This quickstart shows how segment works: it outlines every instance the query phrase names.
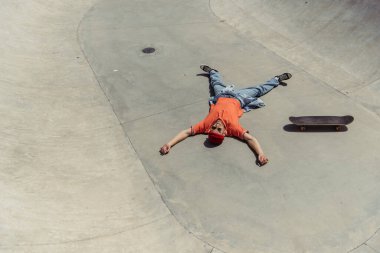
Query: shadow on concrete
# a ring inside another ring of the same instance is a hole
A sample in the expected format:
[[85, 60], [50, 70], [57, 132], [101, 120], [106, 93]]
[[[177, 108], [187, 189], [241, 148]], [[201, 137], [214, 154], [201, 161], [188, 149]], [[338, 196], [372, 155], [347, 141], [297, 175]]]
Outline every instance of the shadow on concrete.
[[214, 148], [219, 146], [221, 145], [216, 145], [209, 142], [207, 138], [206, 138], [204, 142], [204, 146], [207, 148]]
[[298, 132], [302, 133], [315, 132], [336, 132], [338, 133], [343, 132], [347, 132], [348, 130], [349, 129], [345, 126], [342, 126], [340, 130], [338, 132], [335, 127], [336, 126], [307, 126], [305, 130], [303, 131], [301, 131], [300, 127], [294, 124], [288, 124], [284, 126], [283, 129], [284, 130], [288, 132]]
[[[219, 146], [221, 145], [216, 145], [209, 142], [207, 138], [203, 143], [206, 148], [215, 148]], [[258, 159], [258, 155], [254, 152], [255, 151], [251, 149], [256, 158], [255, 164], [260, 167], [264, 165], [261, 165]], [[234, 139], [244, 144], [246, 144], [246, 142], [234, 137], [231, 137]]]

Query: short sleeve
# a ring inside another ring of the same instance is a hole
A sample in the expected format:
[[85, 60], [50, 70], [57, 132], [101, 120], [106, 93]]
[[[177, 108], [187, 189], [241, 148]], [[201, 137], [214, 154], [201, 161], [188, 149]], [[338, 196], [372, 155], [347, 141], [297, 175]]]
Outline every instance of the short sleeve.
[[202, 134], [206, 132], [205, 125], [205, 123], [203, 119], [202, 121], [192, 126], [191, 127], [191, 135]]
[[230, 135], [236, 137], [240, 139], [244, 139], [244, 137], [243, 137], [245, 133], [249, 132], [249, 131], [245, 129], [240, 125], [236, 126], [231, 129]]

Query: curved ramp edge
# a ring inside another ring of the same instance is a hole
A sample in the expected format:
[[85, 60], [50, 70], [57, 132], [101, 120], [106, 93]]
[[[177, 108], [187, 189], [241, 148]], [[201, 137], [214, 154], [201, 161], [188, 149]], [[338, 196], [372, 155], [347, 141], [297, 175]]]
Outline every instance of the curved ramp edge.
[[213, 248], [198, 240], [179, 225], [163, 203], [125, 134], [108, 101], [101, 90], [96, 79], [77, 42], [77, 29], [79, 22], [96, 1], [11, 1], [5, 0], [0, 9], [1, 24], [3, 28], [0, 32], [1, 43], [0, 94], [0, 135], [1, 141], [0, 178], [0, 224], [0, 252], [199, 252], [210, 252]]

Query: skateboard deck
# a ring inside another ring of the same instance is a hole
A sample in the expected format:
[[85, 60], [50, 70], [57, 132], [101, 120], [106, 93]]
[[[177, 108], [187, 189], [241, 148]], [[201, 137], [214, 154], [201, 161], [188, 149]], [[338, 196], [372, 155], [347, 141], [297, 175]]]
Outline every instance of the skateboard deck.
[[307, 126], [335, 126], [336, 130], [339, 131], [341, 130], [341, 127], [349, 124], [353, 122], [354, 118], [354, 117], [350, 115], [345, 115], [347, 116], [301, 116], [297, 117], [293, 116], [289, 117], [289, 120], [294, 124], [298, 126], [299, 126], [301, 131], [305, 131]]

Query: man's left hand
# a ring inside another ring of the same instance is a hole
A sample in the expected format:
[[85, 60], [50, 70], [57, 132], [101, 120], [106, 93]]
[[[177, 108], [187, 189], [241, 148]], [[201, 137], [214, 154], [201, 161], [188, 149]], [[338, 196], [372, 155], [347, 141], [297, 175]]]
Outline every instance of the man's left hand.
[[260, 154], [259, 156], [258, 154], [258, 161], [260, 164], [262, 166], [268, 163], [269, 160], [268, 159], [264, 154]]

